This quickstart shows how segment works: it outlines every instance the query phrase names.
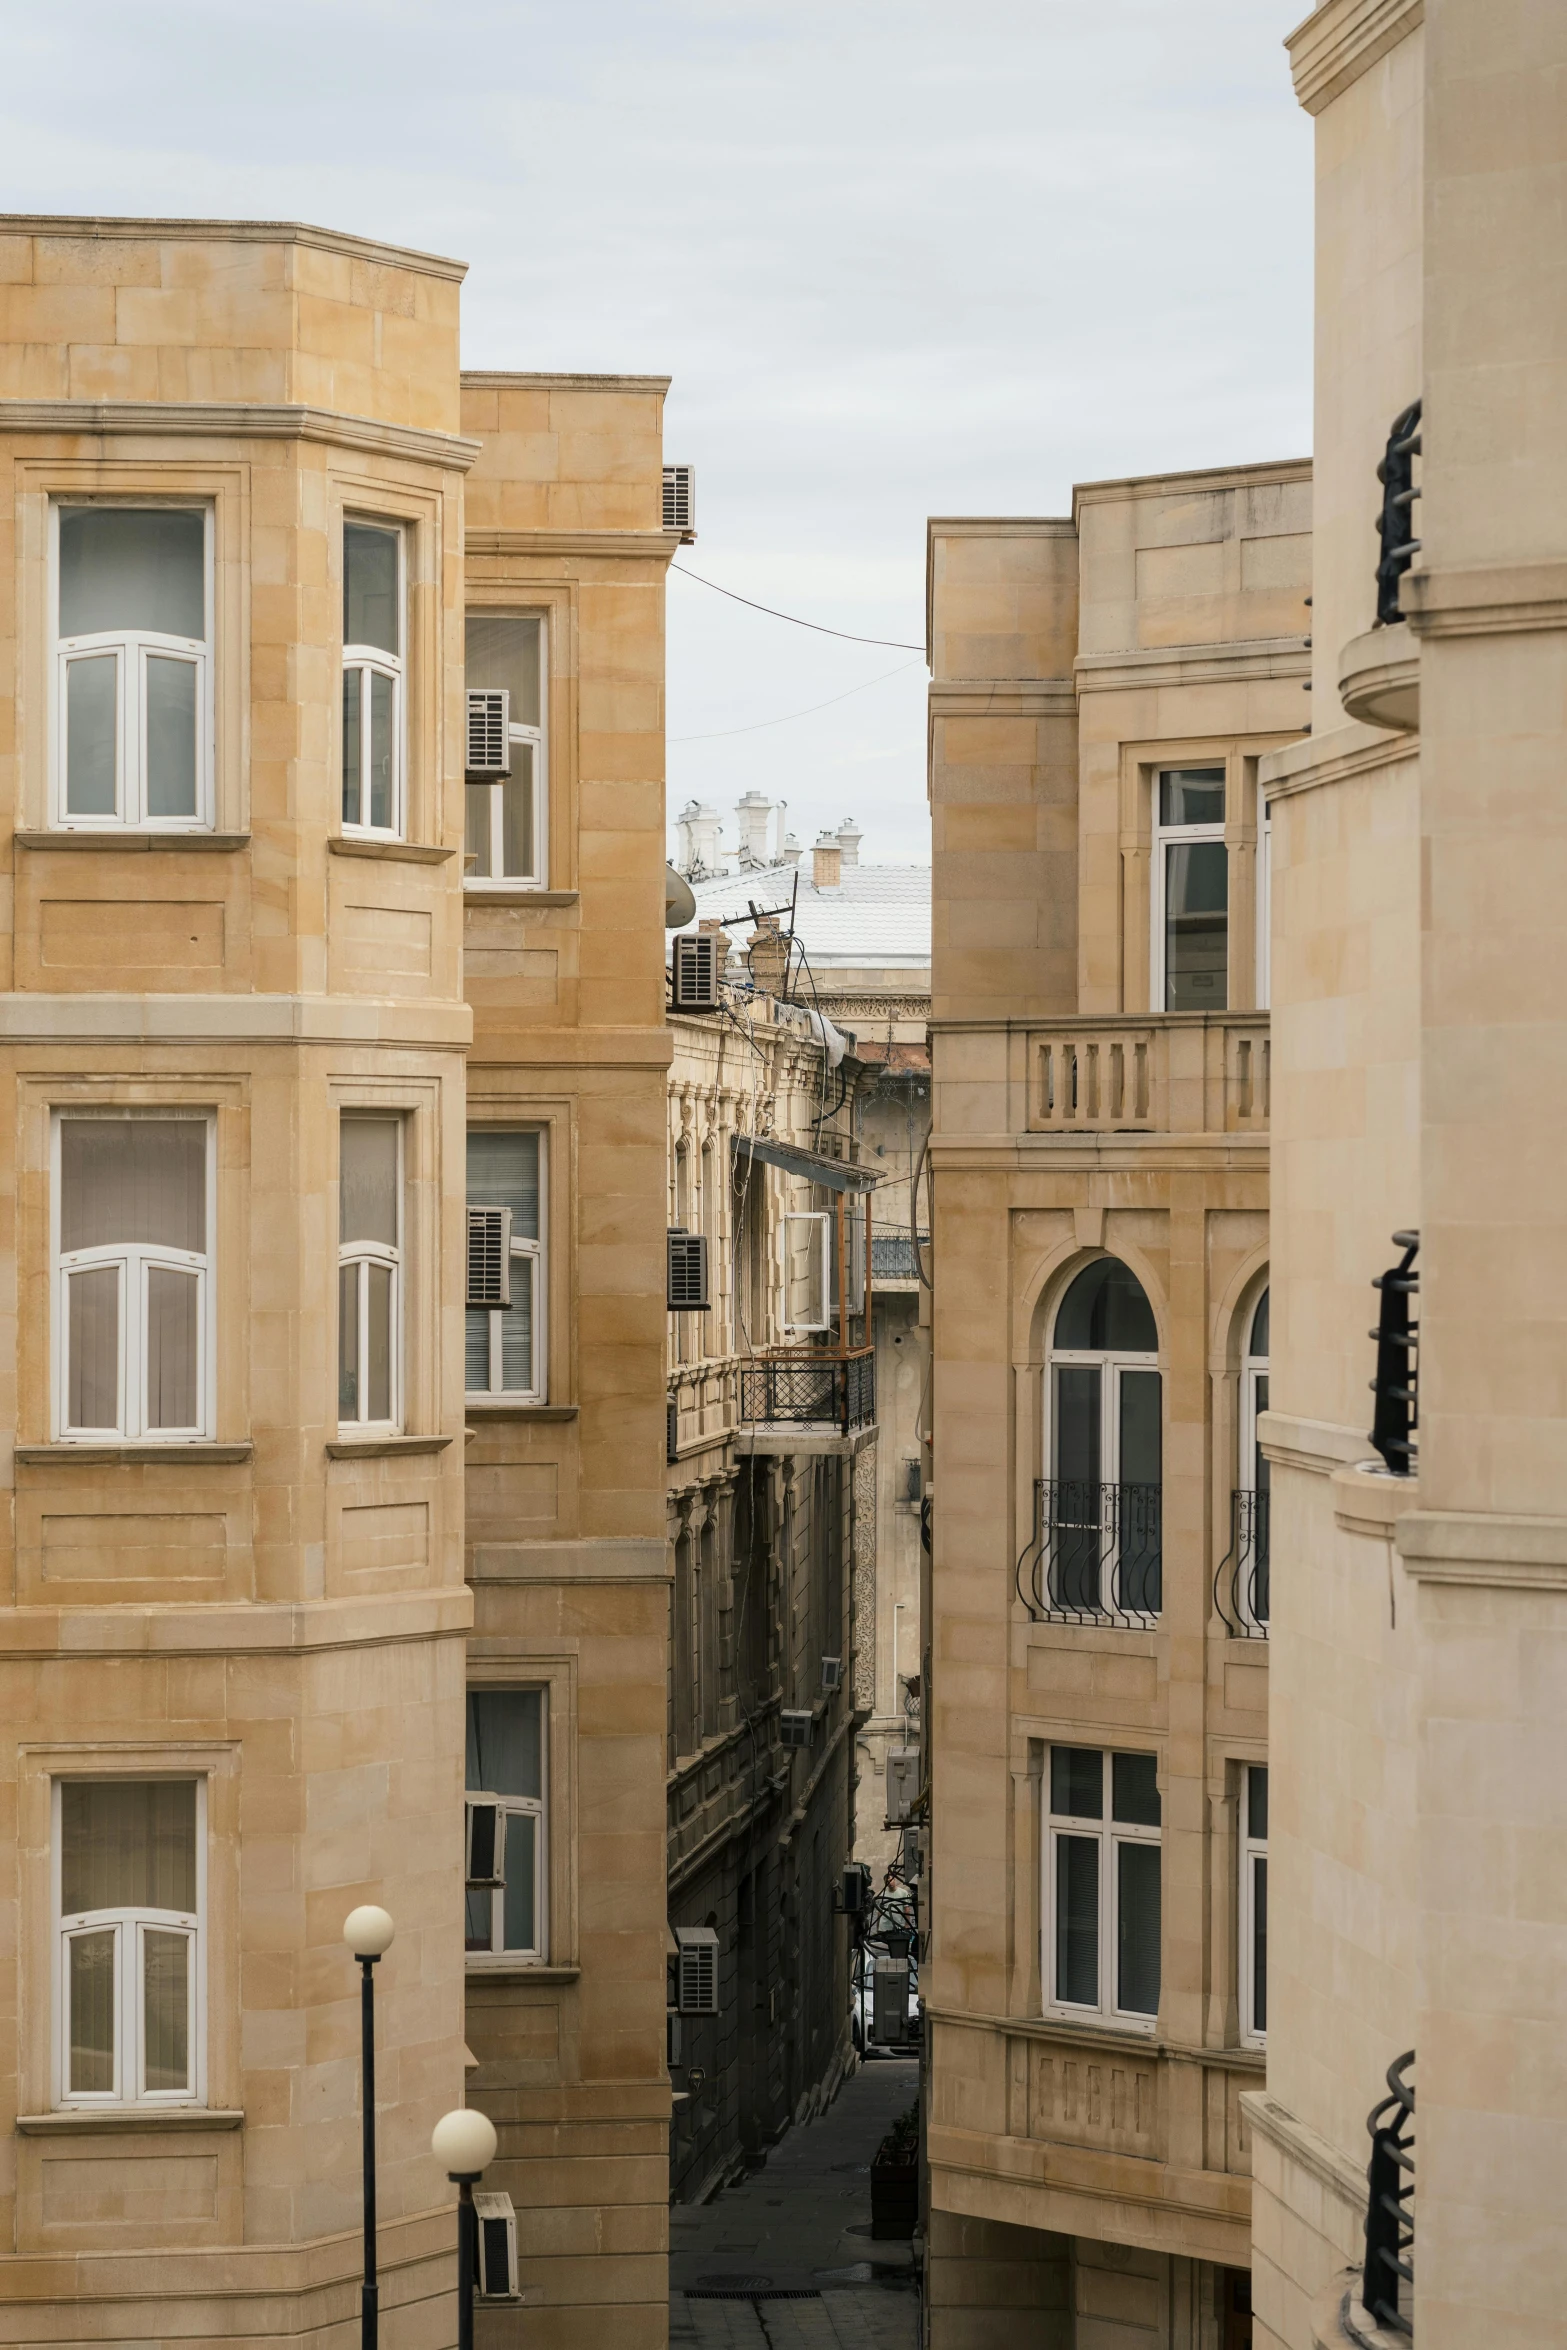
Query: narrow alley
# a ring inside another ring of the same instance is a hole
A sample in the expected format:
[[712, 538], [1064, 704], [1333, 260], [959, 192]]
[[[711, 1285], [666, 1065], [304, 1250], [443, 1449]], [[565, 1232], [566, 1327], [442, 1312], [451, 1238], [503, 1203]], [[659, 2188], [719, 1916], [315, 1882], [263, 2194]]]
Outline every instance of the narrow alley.
[[917, 2291], [911, 2246], [906, 2242], [872, 2240], [870, 2163], [883, 2137], [918, 2094], [918, 2062], [912, 2057], [873, 2057], [846, 2085], [827, 2114], [813, 2125], [794, 2129], [769, 2153], [765, 2165], [705, 2206], [678, 2207], [670, 2213], [671, 2350], [914, 2350], [919, 2338]]

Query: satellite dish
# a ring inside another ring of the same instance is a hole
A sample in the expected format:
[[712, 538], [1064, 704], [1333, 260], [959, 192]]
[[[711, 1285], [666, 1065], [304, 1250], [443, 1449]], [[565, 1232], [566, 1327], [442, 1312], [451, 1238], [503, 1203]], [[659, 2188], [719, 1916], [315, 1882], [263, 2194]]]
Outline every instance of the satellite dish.
[[681, 930], [695, 918], [697, 910], [694, 894], [688, 882], [670, 865], [666, 864], [665, 899], [664, 921], [666, 930]]

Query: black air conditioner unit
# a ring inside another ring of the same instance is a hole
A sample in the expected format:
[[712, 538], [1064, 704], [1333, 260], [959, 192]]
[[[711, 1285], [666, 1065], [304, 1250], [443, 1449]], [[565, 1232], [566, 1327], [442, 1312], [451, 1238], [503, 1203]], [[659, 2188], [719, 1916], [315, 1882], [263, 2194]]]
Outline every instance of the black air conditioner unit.
[[678, 531], [689, 541], [695, 538], [694, 511], [694, 466], [667, 463], [663, 468], [663, 528]]
[[716, 939], [712, 933], [678, 933], [672, 940], [670, 1009], [677, 1012], [717, 1012], [721, 1007]]
[[470, 778], [505, 777], [510, 771], [509, 712], [509, 691], [493, 689], [470, 689], [467, 694], [466, 773]]
[[667, 1308], [671, 1311], [707, 1311], [710, 1305], [708, 1286], [708, 1243], [705, 1236], [677, 1227], [669, 1230], [667, 1236]]
[[718, 1954], [718, 1937], [715, 1930], [707, 1927], [674, 1928], [677, 1949], [676, 1970], [677, 2009], [684, 2014], [718, 2012], [717, 1958]]
[[467, 1278], [466, 1303], [468, 1307], [504, 1309], [510, 1307], [511, 1231], [512, 1212], [509, 1208], [479, 1206], [467, 1210]]

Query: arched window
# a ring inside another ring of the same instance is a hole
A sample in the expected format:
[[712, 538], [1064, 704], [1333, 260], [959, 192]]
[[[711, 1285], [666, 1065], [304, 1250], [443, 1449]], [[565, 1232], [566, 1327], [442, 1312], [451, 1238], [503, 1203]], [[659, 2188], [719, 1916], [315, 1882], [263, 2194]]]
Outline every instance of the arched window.
[[1146, 1294], [1127, 1266], [1108, 1256], [1095, 1261], [1073, 1280], [1058, 1310], [1050, 1356], [1047, 1509], [1050, 1605], [1057, 1611], [1089, 1615], [1157, 1615], [1162, 1603], [1161, 1524], [1162, 1437], [1156, 1324]]
[[1258, 1416], [1269, 1408], [1269, 1289], [1264, 1289], [1252, 1316], [1241, 1374], [1239, 1484], [1236, 1500], [1236, 1604], [1247, 1626], [1265, 1630], [1269, 1620], [1269, 1464], [1258, 1443]]

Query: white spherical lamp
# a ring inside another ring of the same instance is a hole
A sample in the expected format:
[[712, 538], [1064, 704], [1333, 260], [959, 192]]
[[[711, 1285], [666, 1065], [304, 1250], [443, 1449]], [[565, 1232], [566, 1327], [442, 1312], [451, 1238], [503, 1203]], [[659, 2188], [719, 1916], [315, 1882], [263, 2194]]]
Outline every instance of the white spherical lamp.
[[374, 1905], [364, 1905], [354, 1909], [346, 1919], [343, 1930], [343, 1939], [352, 1953], [359, 1958], [378, 1958], [385, 1954], [394, 1939], [395, 1928], [391, 1917], [384, 1909]]
[[448, 2113], [436, 2124], [431, 2141], [432, 2153], [450, 2177], [471, 2179], [480, 2175], [495, 2157], [498, 2141], [494, 2126], [481, 2111], [465, 2108]]

